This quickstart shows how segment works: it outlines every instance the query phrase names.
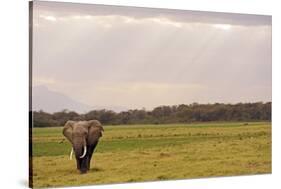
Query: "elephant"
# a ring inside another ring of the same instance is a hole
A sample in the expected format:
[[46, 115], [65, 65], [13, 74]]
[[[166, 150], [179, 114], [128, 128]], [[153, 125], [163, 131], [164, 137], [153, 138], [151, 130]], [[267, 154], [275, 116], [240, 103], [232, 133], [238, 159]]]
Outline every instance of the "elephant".
[[104, 130], [101, 124], [98, 120], [80, 121], [72, 121], [70, 120], [65, 123], [63, 130], [63, 134], [68, 140], [71, 143], [72, 147], [70, 158], [71, 157], [74, 149], [77, 167], [81, 174], [86, 173], [90, 168], [90, 162], [94, 151]]

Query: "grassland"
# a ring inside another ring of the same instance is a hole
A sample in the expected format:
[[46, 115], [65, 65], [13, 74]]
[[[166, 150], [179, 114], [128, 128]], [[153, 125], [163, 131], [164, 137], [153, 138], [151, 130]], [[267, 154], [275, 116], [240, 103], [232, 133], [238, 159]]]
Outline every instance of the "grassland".
[[63, 128], [37, 128], [33, 129], [33, 165], [34, 187], [60, 186], [79, 185], [148, 181], [174, 179], [238, 175], [271, 173], [271, 123], [267, 122], [259, 122], [246, 125], [242, 123], [219, 123], [185, 124], [153, 125], [117, 126], [105, 126], [105, 131], [95, 152], [92, 161], [92, 167], [89, 173], [80, 175], [76, 169], [75, 160], [69, 160], [70, 145], [67, 141], [59, 143], [63, 138], [61, 132]]

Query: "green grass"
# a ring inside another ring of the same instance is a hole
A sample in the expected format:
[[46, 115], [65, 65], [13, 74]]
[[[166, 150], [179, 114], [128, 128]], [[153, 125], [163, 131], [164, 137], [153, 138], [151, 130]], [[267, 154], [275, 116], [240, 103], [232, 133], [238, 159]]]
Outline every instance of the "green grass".
[[59, 143], [63, 138], [62, 133], [62, 128], [37, 128], [33, 129], [33, 163], [34, 187], [82, 185], [112, 183], [150, 181], [159, 180], [193, 178], [215, 176], [223, 176], [253, 174], [266, 173], [271, 173], [271, 123], [267, 122], [263, 122], [249, 123], [247, 126], [242, 123], [230, 123], [208, 123], [186, 124], [150, 125], [118, 126], [105, 126], [105, 132], [96, 149], [92, 162], [92, 168], [88, 174], [80, 175], [76, 169], [75, 160], [68, 159], [71, 147], [67, 141]]

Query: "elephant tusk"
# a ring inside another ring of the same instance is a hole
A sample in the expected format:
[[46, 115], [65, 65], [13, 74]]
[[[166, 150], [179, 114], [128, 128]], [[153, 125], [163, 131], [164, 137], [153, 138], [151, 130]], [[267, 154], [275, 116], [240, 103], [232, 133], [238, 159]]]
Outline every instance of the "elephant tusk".
[[80, 158], [84, 158], [86, 154], [87, 150], [86, 144], [84, 147], [84, 151], [82, 156], [80, 156]]
[[72, 160], [73, 152], [73, 148], [71, 148], [70, 156], [69, 159]]

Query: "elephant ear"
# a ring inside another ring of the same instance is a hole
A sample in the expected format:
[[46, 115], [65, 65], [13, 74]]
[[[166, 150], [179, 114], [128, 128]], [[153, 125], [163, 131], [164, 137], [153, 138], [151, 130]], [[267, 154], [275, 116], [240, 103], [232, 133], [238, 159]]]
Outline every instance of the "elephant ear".
[[88, 137], [87, 139], [89, 144], [93, 144], [98, 141], [101, 136], [102, 138], [102, 133], [104, 130], [100, 122], [96, 120], [90, 120], [92, 121], [88, 121], [89, 126], [88, 129]]
[[72, 136], [73, 126], [75, 122], [73, 121], [67, 121], [65, 125], [64, 126], [63, 131], [63, 135], [68, 139], [71, 144], [72, 142]]

